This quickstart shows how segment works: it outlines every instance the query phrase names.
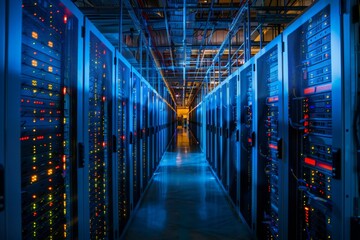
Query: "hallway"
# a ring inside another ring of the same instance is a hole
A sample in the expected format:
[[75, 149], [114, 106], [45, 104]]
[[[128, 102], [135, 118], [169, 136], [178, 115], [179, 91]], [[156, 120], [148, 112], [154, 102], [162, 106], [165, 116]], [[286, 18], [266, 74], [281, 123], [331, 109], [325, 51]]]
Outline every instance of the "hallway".
[[149, 188], [144, 197], [129, 227], [125, 233], [125, 239], [228, 239], [251, 239], [250, 233], [245, 225], [241, 221], [231, 206], [220, 186], [211, 172], [204, 155], [187, 130], [178, 129], [176, 139], [166, 152]]

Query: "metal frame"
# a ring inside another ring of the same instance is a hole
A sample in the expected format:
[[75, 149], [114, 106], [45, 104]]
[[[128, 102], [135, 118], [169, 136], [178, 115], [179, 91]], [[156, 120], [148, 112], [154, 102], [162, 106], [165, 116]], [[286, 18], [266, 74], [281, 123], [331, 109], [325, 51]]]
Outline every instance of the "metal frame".
[[[355, 24], [352, 20], [356, 12], [352, 12], [355, 6], [359, 10], [359, 1], [355, 0], [345, 2], [347, 3], [343, 5], [342, 28], [342, 48], [343, 56], [342, 61], [343, 69], [342, 73], [344, 98], [344, 136], [344, 171], [345, 176], [343, 185], [345, 194], [344, 209], [344, 239], [351, 239], [356, 237], [351, 234], [356, 231], [351, 224], [351, 217], [355, 217], [359, 216], [358, 207], [358, 203], [353, 204], [360, 196], [359, 185], [360, 174], [358, 171], [354, 173], [353, 169], [359, 169], [359, 156], [356, 151], [359, 151], [359, 138], [358, 134], [359, 128], [359, 92], [360, 90], [359, 77], [360, 65], [359, 59], [360, 55], [358, 50], [359, 46], [359, 19]], [[357, 123], [354, 127], [355, 120]]]
[[21, 56], [21, 35], [22, 23], [18, 20], [22, 18], [22, 10], [20, 1], [13, 1], [7, 0], [0, 3], [1, 23], [0, 27], [1, 35], [0, 43], [3, 50], [0, 55], [0, 63], [1, 67], [0, 78], [1, 94], [0, 117], [0, 126], [1, 130], [0, 145], [1, 152], [0, 159], [0, 163], [3, 167], [2, 174], [3, 179], [0, 180], [2, 185], [4, 196], [3, 202], [4, 204], [4, 210], [0, 212], [0, 222], [5, 224], [0, 225], [0, 236], [4, 239], [21, 239], [21, 176], [20, 171], [21, 167], [20, 144], [20, 114], [19, 110], [20, 104], [20, 94]]

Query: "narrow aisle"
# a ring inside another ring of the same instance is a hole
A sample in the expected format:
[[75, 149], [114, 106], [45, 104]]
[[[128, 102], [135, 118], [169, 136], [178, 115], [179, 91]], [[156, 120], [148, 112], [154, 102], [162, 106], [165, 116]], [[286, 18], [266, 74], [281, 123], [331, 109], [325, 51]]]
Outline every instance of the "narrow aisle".
[[145, 196], [143, 201], [125, 235], [125, 239], [197, 239], [251, 239], [250, 234], [246, 227], [237, 216], [210, 170], [204, 155], [200, 150], [197, 144], [189, 139], [189, 134], [186, 130], [178, 129], [177, 138], [169, 148], [164, 157], [149, 189]]

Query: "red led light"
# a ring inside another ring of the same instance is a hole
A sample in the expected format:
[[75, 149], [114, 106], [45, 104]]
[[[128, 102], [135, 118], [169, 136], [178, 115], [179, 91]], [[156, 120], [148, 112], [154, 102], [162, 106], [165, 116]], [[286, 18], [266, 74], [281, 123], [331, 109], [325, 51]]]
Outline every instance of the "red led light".
[[269, 148], [276, 150], [278, 150], [278, 147], [277, 146], [273, 144], [269, 144]]
[[66, 15], [65, 14], [63, 20], [65, 25], [66, 23], [67, 25], [67, 21], [68, 19]]
[[106, 142], [103, 142], [102, 145], [104, 148], [106, 146]]
[[329, 165], [324, 163], [318, 163], [317, 166], [321, 168], [326, 170], [331, 171], [333, 170], [332, 166]]
[[270, 103], [271, 102], [275, 102], [279, 100], [279, 97], [277, 96], [273, 96], [275, 97], [270, 97], [266, 100]]
[[37, 140], [41, 140], [44, 139], [44, 136], [40, 136], [36, 137]]
[[313, 159], [306, 157], [304, 160], [305, 163], [310, 165], [315, 166], [316, 165], [316, 161]]
[[250, 138], [248, 138], [248, 142], [251, 143], [252, 141], [252, 139]]
[[56, 103], [52, 102], [48, 104], [51, 106], [55, 106], [55, 104]]
[[66, 95], [67, 91], [67, 89], [64, 85], [63, 90], [63, 94]]
[[104, 102], [106, 101], [106, 97], [104, 95], [102, 98], [103, 103]]
[[30, 139], [29, 136], [23, 136], [25, 137], [21, 137], [20, 140], [21, 141], [25, 141]]
[[315, 93], [315, 87], [311, 87], [304, 89], [304, 94], [310, 94]]
[[319, 86], [316, 87], [316, 92], [320, 92], [329, 91], [332, 89], [332, 84], [330, 83], [331, 84], [327, 84]]

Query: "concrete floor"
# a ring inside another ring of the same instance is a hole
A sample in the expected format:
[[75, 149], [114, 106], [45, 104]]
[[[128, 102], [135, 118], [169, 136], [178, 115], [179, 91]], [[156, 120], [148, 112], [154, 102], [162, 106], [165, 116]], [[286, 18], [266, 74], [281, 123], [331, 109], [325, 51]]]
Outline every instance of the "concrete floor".
[[160, 164], [159, 170], [156, 172], [152, 182], [141, 203], [125, 235], [125, 239], [182, 239], [180, 240], [191, 239], [197, 240], [204, 239], [252, 239], [250, 233], [245, 225], [241, 221], [228, 201], [219, 184], [214, 177], [205, 158], [195, 141], [190, 139], [188, 131], [179, 128], [176, 139], [169, 148]]

